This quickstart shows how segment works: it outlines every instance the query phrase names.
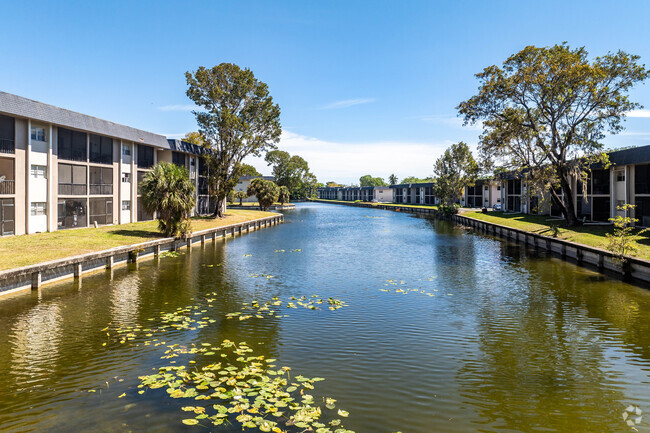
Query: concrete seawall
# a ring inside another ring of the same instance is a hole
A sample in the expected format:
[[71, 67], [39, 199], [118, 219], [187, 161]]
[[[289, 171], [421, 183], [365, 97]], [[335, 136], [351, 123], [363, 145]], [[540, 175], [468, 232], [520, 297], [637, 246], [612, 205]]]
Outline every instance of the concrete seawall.
[[614, 254], [610, 251], [565, 240], [526, 231], [476, 219], [461, 215], [454, 215], [451, 220], [457, 224], [475, 229], [486, 234], [496, 236], [554, 254], [563, 259], [572, 261], [579, 265], [591, 267], [602, 272], [613, 273], [650, 284], [650, 261], [626, 255], [627, 266], [625, 272], [621, 268]]
[[208, 241], [214, 241], [228, 237], [232, 237], [282, 223], [285, 219], [282, 214], [275, 215], [245, 222], [195, 232], [187, 239], [166, 238], [89, 253], [4, 271], [0, 271], [0, 297], [12, 293], [29, 289], [38, 289], [44, 284], [53, 282], [68, 278], [81, 278], [83, 274], [103, 270], [109, 270], [117, 266], [157, 256], [164, 252], [187, 248], [187, 252], [191, 252], [191, 246], [195, 244], [204, 244]]

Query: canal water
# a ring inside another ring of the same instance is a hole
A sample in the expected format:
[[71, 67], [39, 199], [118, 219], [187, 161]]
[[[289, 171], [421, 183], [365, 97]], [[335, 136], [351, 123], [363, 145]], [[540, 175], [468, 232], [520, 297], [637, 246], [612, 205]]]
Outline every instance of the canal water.
[[[344, 426], [357, 432], [615, 432], [650, 431], [650, 339], [650, 291], [620, 282], [510, 243], [454, 227], [447, 223], [394, 212], [321, 204], [298, 204], [295, 210], [285, 212], [285, 224], [231, 239], [194, 247], [191, 253], [151, 260], [51, 286], [35, 292], [0, 300], [0, 431], [107, 432], [241, 432], [239, 423], [208, 428], [182, 424], [187, 415], [180, 407], [202, 403], [193, 399], [173, 399], [162, 389], [141, 392], [139, 376], [151, 374], [171, 362], [161, 358], [167, 345], [218, 344], [225, 339], [247, 343], [257, 354], [277, 359], [278, 365], [290, 366], [292, 374], [324, 378], [312, 393], [317, 403], [325, 396], [337, 399], [336, 405], [349, 413]], [[149, 329], [161, 325], [161, 314], [199, 305], [206, 324], [147, 337], [142, 331], [123, 344], [114, 338], [116, 329]], [[275, 297], [283, 301], [281, 314], [243, 320], [225, 315], [241, 310], [242, 302], [265, 302]], [[337, 309], [285, 308], [290, 298], [339, 299], [347, 305]]]

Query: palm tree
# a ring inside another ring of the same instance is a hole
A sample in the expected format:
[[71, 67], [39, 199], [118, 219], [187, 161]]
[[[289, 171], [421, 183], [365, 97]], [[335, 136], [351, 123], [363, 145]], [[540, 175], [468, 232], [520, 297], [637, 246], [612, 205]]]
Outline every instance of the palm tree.
[[249, 198], [248, 197], [249, 195], [244, 191], [236, 191], [233, 195], [233, 196], [235, 199], [239, 199], [239, 206], [242, 206], [243, 204], [243, 199]]
[[256, 195], [261, 210], [266, 210], [278, 199], [280, 192], [280, 188], [272, 181], [266, 180], [262, 178], [257, 178], [252, 180], [248, 187], [247, 191], [249, 195]]
[[148, 212], [156, 212], [159, 230], [167, 236], [183, 236], [190, 232], [190, 224], [189, 215], [196, 203], [195, 186], [190, 179], [186, 169], [166, 162], [162, 162], [153, 167], [152, 171], [145, 176], [140, 185], [143, 205]]
[[285, 186], [280, 186], [279, 189], [279, 194], [278, 201], [282, 204], [288, 203], [290, 200], [290, 193], [289, 189]]
[[398, 178], [394, 175], [396, 174], [391, 174], [389, 177], [389, 181], [390, 185], [396, 185], [398, 181]]

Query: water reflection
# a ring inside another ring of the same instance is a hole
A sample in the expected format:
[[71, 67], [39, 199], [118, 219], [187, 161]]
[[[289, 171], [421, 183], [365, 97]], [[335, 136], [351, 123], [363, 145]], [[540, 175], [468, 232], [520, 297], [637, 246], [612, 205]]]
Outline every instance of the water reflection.
[[[215, 344], [225, 339], [248, 342], [259, 355], [275, 358], [298, 374], [327, 378], [313, 391], [316, 399], [331, 395], [350, 413], [349, 426], [358, 432], [409, 432], [630, 431], [620, 418], [625, 405], [634, 404], [650, 412], [650, 293], [522, 247], [437, 221], [394, 212], [303, 203], [287, 213], [285, 224], [238, 238], [207, 243], [177, 257], [163, 257], [84, 277], [82, 288], [70, 282], [48, 287], [41, 292], [0, 301], [0, 348], [0, 370], [11, 373], [0, 376], [0, 410], [2, 431], [188, 431], [179, 421], [185, 401], [170, 401], [165, 391], [137, 394], [138, 378], [169, 362], [159, 358], [167, 345]], [[159, 326], [161, 313], [198, 305], [212, 321], [206, 327], [164, 333], [165, 346], [144, 345], [144, 336], [128, 344], [102, 345], [108, 340], [102, 329], [111, 323], [145, 327]], [[225, 314], [240, 311], [243, 302], [316, 295], [341, 299], [350, 306], [334, 312], [284, 309], [281, 317], [245, 320], [227, 319]], [[218, 431], [242, 431], [234, 424]], [[207, 359], [195, 356], [197, 368]]]

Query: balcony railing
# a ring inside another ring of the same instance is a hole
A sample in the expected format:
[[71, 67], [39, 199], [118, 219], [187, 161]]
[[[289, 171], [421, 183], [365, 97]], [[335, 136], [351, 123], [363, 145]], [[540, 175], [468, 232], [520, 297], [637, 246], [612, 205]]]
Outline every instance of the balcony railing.
[[90, 184], [90, 194], [93, 195], [112, 195], [113, 193], [113, 185], [111, 184]]
[[15, 181], [13, 180], [5, 180], [0, 182], [0, 194], [14, 194], [15, 192]]
[[6, 139], [0, 139], [0, 153], [4, 153], [13, 154], [15, 153], [15, 145], [14, 140]]
[[59, 195], [86, 195], [87, 188], [85, 184], [75, 184], [59, 183], [59, 192], [58, 190]]

